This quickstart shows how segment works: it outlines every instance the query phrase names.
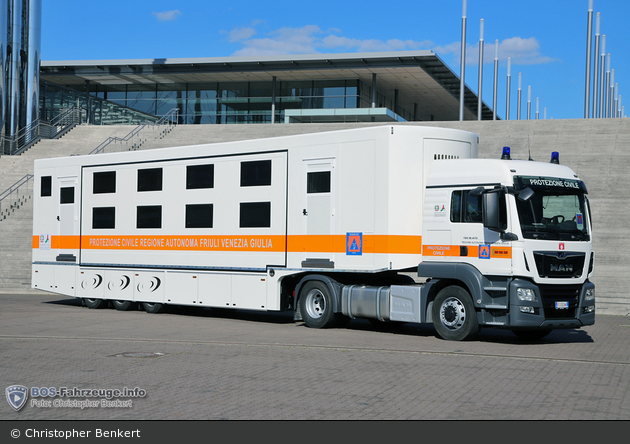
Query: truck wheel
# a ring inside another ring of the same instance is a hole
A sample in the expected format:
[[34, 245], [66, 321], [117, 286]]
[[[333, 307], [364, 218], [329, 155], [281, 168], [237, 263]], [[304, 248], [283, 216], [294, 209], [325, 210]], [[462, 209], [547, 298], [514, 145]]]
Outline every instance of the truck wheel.
[[84, 305], [91, 309], [96, 309], [105, 308], [107, 305], [107, 300], [91, 298], [83, 298], [83, 301]]
[[337, 317], [333, 311], [333, 301], [332, 296], [328, 288], [324, 283], [317, 281], [306, 282], [300, 292], [299, 304], [302, 317], [307, 327], [314, 328], [327, 328], [335, 325], [337, 321]]
[[436, 297], [432, 309], [432, 313], [434, 326], [439, 336], [447, 340], [460, 341], [468, 339], [478, 333], [479, 329], [475, 309], [470, 296], [468, 292], [459, 286], [450, 286], [441, 290]]
[[142, 305], [143, 305], [144, 310], [148, 313], [153, 313], [155, 314], [164, 312], [166, 310], [166, 306], [164, 305], [165, 304], [144, 302]]
[[131, 310], [137, 308], [137, 304], [135, 302], [131, 301], [124, 301], [112, 300], [112, 304], [116, 310], [122, 311], [126, 311]]

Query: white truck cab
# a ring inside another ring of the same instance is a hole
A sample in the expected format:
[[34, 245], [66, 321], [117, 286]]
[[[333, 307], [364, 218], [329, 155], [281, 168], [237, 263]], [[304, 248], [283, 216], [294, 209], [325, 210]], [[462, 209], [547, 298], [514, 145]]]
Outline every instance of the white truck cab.
[[[503, 159], [471, 159], [434, 162], [427, 180], [424, 208], [423, 243], [423, 259], [418, 268], [419, 276], [431, 277], [430, 282], [437, 280], [432, 291], [436, 296], [431, 314], [441, 319], [433, 319], [441, 335], [461, 339], [470, 335], [467, 322], [474, 331], [478, 325], [508, 327], [521, 336], [542, 337], [554, 328], [573, 328], [593, 324], [595, 311], [594, 286], [589, 280], [593, 273], [593, 261], [591, 221], [585, 185], [571, 169], [558, 163], [558, 153], [553, 153], [551, 163], [517, 160], [510, 160], [509, 148], [504, 148]], [[471, 313], [476, 316], [475, 322], [469, 318]], [[471, 297], [461, 297], [463, 291]]]

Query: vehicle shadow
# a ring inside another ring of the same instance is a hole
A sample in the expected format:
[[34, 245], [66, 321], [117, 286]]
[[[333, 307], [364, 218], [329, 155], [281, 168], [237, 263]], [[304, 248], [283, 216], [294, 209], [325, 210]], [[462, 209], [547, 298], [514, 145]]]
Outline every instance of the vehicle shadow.
[[[294, 321], [293, 312], [289, 310], [282, 312], [268, 312], [227, 308], [215, 308], [173, 305], [169, 305], [163, 315], [232, 319], [243, 321], [276, 324], [292, 324], [297, 323], [304, 325], [303, 321]], [[578, 329], [564, 329], [554, 330], [545, 337], [540, 339], [526, 339], [518, 337], [508, 329], [492, 328], [482, 328], [478, 334], [467, 342], [483, 342], [490, 343], [524, 345], [574, 343], [594, 343], [593, 339], [586, 331]], [[381, 322], [374, 320], [356, 318], [345, 322], [334, 328], [358, 331], [369, 331], [402, 336], [439, 337], [431, 324], [402, 323], [398, 322]], [[82, 307], [81, 298], [68, 298], [66, 299], [43, 301], [47, 304]], [[135, 310], [142, 311], [141, 303]], [[110, 303], [108, 309], [114, 310]]]

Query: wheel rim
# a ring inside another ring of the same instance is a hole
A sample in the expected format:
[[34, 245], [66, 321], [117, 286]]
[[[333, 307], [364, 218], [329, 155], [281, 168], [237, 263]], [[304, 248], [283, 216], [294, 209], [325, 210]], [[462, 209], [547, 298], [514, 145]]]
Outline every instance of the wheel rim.
[[325, 311], [326, 307], [326, 301], [324, 295], [321, 291], [317, 289], [313, 289], [307, 293], [305, 302], [305, 306], [308, 316], [312, 318], [317, 319], [322, 317]]
[[443, 325], [452, 330], [457, 330], [463, 326], [466, 318], [466, 311], [464, 305], [458, 298], [450, 297], [444, 301], [440, 308], [440, 318]]

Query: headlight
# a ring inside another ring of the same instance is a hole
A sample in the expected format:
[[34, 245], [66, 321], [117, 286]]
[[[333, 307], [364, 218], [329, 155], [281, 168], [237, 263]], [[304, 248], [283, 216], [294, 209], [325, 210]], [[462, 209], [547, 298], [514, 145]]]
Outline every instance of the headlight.
[[535, 293], [534, 289], [528, 288], [517, 288], [517, 296], [520, 301], [537, 301], [536, 293]]
[[595, 290], [594, 288], [590, 288], [588, 289], [587, 289], [584, 296], [584, 300], [587, 301], [594, 301], [595, 299]]

